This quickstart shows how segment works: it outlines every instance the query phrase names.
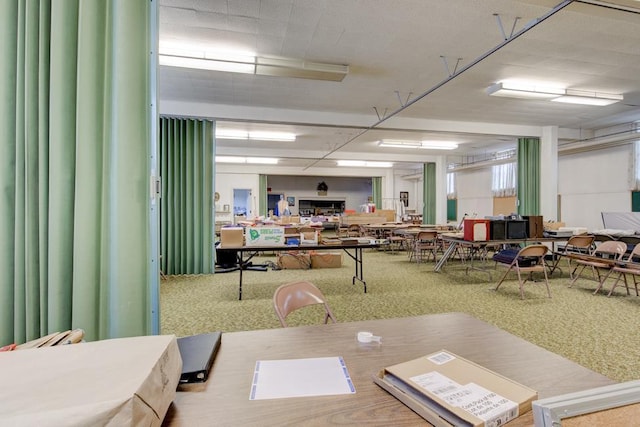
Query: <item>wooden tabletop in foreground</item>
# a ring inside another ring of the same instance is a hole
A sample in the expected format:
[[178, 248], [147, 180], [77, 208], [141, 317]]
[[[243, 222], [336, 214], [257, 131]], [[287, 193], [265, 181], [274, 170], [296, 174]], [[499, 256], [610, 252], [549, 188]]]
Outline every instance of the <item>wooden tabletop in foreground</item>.
[[[164, 426], [260, 425], [361, 425], [394, 426], [427, 425], [424, 420], [395, 398], [372, 382], [372, 376], [385, 367], [445, 349], [536, 390], [541, 398], [612, 384], [610, 379], [462, 312], [413, 317], [241, 332], [223, 333], [221, 347], [210, 376], [206, 383], [181, 386], [178, 393], [165, 418]], [[262, 400], [248, 400], [256, 361], [323, 357], [343, 356], [357, 393], [349, 395]], [[382, 344], [360, 344], [355, 337], [358, 331], [369, 331], [382, 337]], [[512, 422], [508, 426], [533, 425], [532, 412], [528, 412]]]

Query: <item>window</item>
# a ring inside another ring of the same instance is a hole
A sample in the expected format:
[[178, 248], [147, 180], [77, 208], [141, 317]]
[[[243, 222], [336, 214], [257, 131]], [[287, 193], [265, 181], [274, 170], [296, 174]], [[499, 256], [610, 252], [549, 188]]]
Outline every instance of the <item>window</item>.
[[447, 174], [447, 199], [452, 200], [450, 199], [455, 199], [457, 198], [457, 194], [455, 182], [455, 174], [454, 172], [450, 172], [448, 173]]
[[513, 162], [511, 163], [501, 164], [492, 166], [492, 192], [494, 197], [511, 197], [516, 195], [517, 163]]

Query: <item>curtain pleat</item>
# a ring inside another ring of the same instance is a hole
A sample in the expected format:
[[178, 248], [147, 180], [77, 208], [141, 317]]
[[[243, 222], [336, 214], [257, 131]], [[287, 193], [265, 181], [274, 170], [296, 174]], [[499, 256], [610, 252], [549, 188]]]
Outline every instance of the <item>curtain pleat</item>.
[[258, 215], [267, 217], [268, 212], [268, 190], [267, 192], [268, 184], [268, 180], [267, 175], [260, 174], [259, 177], [259, 198]]
[[150, 241], [150, 129], [157, 122], [151, 118], [151, 46], [155, 46], [150, 29], [157, 5], [150, 1], [7, 0], [0, 2], [0, 194], [0, 266], [3, 276], [0, 286], [0, 344], [27, 341], [55, 331], [83, 327], [87, 340], [148, 334], [151, 329], [152, 317], [149, 296], [154, 273], [151, 268], [153, 257]]
[[372, 192], [373, 202], [377, 210], [382, 209], [382, 177], [372, 177]]
[[540, 142], [539, 138], [519, 138], [517, 151], [518, 155], [517, 172], [518, 176], [517, 183], [518, 211], [519, 215], [539, 215], [540, 207], [540, 171], [541, 167], [540, 154]]
[[213, 249], [214, 219], [213, 208], [214, 126], [212, 121], [162, 117], [160, 121], [160, 157], [162, 181], [161, 216], [161, 245], [162, 260], [161, 267], [166, 274], [195, 274], [210, 273], [214, 271]]
[[423, 213], [423, 224], [436, 224], [436, 163], [423, 163], [423, 198], [424, 202]]

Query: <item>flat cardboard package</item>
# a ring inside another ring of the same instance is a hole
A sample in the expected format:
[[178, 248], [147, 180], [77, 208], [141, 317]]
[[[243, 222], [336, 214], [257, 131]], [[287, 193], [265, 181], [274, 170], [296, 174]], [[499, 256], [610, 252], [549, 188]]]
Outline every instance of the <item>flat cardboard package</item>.
[[423, 357], [388, 367], [373, 376], [374, 382], [387, 391], [429, 422], [436, 426], [454, 426], [465, 425], [472, 426], [501, 425], [532, 409], [532, 401], [537, 398], [537, 392], [446, 350], [442, 350]]
[[311, 268], [340, 268], [342, 265], [342, 252], [323, 252], [311, 253]]
[[170, 404], [174, 399], [182, 368], [182, 363], [175, 335], [166, 335], [115, 339], [0, 353], [0, 373], [4, 386], [0, 388], [1, 424], [15, 426], [140, 426], [160, 426]]
[[221, 248], [238, 247], [242, 247], [244, 244], [244, 229], [241, 227], [224, 227], [220, 229]]
[[311, 266], [311, 262], [310, 255], [306, 253], [293, 252], [291, 253], [281, 253], [278, 257], [277, 264], [279, 268], [284, 269], [309, 269]]

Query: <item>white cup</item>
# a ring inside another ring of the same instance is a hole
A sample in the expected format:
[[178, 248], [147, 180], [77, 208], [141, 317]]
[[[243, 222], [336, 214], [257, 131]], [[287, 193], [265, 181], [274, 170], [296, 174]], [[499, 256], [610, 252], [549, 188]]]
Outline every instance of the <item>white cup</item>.
[[374, 342], [381, 343], [381, 338], [382, 337], [373, 335], [371, 332], [362, 331], [357, 333], [357, 340], [362, 343], [369, 343]]

